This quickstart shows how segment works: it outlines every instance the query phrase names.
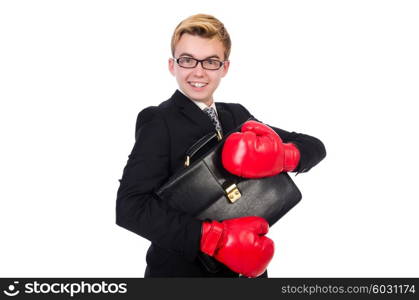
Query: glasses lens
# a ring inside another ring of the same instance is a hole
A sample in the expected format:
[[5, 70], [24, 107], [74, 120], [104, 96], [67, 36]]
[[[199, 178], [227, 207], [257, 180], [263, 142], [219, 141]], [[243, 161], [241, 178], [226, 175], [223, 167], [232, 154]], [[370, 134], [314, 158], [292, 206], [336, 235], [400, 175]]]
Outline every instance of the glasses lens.
[[216, 70], [220, 68], [222, 66], [222, 62], [217, 60], [209, 59], [203, 61], [203, 67], [206, 69], [212, 70]]
[[188, 57], [182, 57], [178, 59], [178, 63], [181, 67], [190, 68], [194, 68], [196, 66], [197, 62], [195, 59]]

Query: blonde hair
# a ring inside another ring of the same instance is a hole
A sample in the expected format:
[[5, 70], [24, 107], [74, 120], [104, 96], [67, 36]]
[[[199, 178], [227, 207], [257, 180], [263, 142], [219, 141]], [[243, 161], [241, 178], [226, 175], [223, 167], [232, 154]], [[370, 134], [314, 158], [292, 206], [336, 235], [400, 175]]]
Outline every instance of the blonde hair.
[[189, 17], [180, 22], [177, 26], [172, 36], [171, 43], [171, 48], [172, 54], [174, 57], [175, 47], [185, 32], [189, 34], [211, 39], [215, 37], [222, 42], [225, 49], [224, 54], [224, 59], [227, 60], [230, 54], [231, 48], [231, 42], [230, 37], [223, 23], [218, 20], [214, 16], [205, 14], [197, 14]]

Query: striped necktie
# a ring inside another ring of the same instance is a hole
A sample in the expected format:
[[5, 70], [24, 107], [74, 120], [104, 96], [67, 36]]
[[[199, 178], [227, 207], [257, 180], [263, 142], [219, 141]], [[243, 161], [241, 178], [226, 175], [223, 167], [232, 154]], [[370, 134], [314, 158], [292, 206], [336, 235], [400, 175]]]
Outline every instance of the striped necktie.
[[202, 110], [210, 117], [210, 118], [216, 130], [219, 135], [219, 137], [222, 137], [222, 130], [221, 125], [219, 121], [216, 113], [214, 108], [210, 107], [207, 107]]

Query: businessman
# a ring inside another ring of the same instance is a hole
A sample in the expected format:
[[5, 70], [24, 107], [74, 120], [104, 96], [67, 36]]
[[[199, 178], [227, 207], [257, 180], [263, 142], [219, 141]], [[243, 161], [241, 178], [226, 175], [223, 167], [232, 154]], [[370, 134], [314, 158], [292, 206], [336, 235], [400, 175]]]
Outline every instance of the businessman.
[[[266, 236], [269, 229], [266, 221], [259, 217], [244, 217], [218, 222], [214, 220], [200, 221], [184, 212], [175, 210], [153, 193], [173, 174], [183, 166], [185, 151], [201, 137], [211, 132], [216, 132], [223, 136], [253, 116], [244, 106], [236, 103], [215, 102], [213, 95], [223, 77], [227, 75], [230, 66], [229, 57], [231, 46], [230, 37], [223, 23], [211, 15], [199, 14], [186, 18], [175, 28], [171, 42], [172, 57], [168, 61], [168, 68], [177, 81], [178, 88], [169, 99], [156, 106], [147, 107], [138, 114], [135, 135], [135, 142], [124, 169], [117, 194], [116, 217], [117, 224], [151, 241], [146, 257], [145, 277], [267, 277], [267, 267], [274, 253], [274, 242]], [[229, 147], [223, 154], [223, 165], [233, 173], [240, 169], [238, 176], [253, 178], [273, 175], [279, 172], [307, 172], [326, 156], [325, 147], [319, 139], [305, 134], [288, 131], [257, 122], [246, 125], [236, 137], [229, 141]], [[197, 257], [200, 252], [211, 256], [223, 265], [218, 273], [209, 273]], [[253, 155], [238, 155], [237, 148], [249, 153], [257, 152], [261, 160], [271, 159], [274, 163], [265, 164], [262, 171], [252, 159]], [[255, 143], [262, 143], [264, 150], [254, 148]]]

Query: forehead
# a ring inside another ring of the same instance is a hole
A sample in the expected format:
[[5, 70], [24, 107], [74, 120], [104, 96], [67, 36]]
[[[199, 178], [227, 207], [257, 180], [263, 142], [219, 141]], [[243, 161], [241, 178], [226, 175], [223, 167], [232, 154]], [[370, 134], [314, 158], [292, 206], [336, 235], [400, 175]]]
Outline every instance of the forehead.
[[193, 35], [187, 34], [183, 34], [178, 42], [175, 47], [175, 56], [178, 57], [183, 54], [186, 53], [190, 54], [199, 59], [203, 59], [208, 57], [217, 56], [221, 59], [224, 59], [224, 53], [225, 49], [221, 41], [216, 38], [211, 39]]

